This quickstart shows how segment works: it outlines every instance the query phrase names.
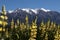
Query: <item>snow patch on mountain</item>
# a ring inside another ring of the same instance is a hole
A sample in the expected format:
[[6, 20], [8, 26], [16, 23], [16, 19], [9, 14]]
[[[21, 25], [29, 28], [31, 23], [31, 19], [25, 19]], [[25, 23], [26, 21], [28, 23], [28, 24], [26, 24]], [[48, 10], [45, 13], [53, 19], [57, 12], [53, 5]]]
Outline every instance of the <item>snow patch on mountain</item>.
[[15, 11], [14, 10], [10, 10], [7, 12], [11, 13]]
[[31, 9], [23, 9], [21, 10], [25, 11], [29, 13], [29, 10]]
[[36, 15], [38, 13], [36, 9], [31, 9]]
[[51, 11], [51, 10], [46, 9], [42, 8], [40, 9], [46, 12]]
[[22, 9], [23, 11], [27, 11], [26, 12], [31, 14], [31, 12], [35, 12], [33, 13], [37, 14], [37, 10], [35, 9], [25, 8], [27, 9]]

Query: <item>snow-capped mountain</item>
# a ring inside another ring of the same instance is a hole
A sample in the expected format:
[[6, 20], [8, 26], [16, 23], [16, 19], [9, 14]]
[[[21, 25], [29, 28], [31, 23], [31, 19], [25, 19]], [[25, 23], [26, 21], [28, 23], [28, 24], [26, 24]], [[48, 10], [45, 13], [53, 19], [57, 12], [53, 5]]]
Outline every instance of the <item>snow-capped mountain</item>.
[[37, 21], [38, 25], [43, 19], [45, 23], [46, 21], [47, 23], [48, 18], [49, 19], [52, 21], [57, 22], [55, 23], [60, 24], [60, 13], [55, 11], [53, 11], [46, 9], [42, 8], [40, 9], [36, 9], [24, 8], [22, 9], [18, 8], [15, 10], [11, 10], [7, 12], [7, 14], [9, 22], [11, 22], [12, 17], [15, 21], [18, 19], [20, 19], [20, 21], [25, 22], [25, 18], [27, 14], [29, 18], [29, 22], [30, 22], [36, 18], [36, 15], [38, 17]]
[[47, 12], [52, 11], [47, 9], [42, 8], [40, 9], [36, 9], [24, 8], [22, 9], [18, 8], [14, 11], [15, 10], [10, 10], [8, 11], [9, 13], [21, 11], [24, 11], [28, 13], [32, 14], [32, 12], [36, 14], [38, 14], [38, 10], [43, 10], [41, 11]]

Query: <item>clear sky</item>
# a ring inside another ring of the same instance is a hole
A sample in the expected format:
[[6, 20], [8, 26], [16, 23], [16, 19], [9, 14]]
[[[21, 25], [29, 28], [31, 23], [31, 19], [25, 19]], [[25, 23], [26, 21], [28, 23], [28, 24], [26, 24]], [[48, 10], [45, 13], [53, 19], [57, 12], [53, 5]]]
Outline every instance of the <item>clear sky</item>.
[[43, 8], [52, 10], [57, 11], [59, 11], [60, 13], [60, 0], [0, 0], [0, 11], [3, 4], [4, 5], [6, 6], [6, 10], [14, 10], [18, 8], [34, 8], [32, 9], [39, 8]]

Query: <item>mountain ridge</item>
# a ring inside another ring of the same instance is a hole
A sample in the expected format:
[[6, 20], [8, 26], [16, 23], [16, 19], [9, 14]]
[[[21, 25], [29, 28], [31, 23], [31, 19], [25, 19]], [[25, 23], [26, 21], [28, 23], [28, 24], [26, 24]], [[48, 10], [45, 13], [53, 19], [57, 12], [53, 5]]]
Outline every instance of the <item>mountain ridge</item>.
[[[12, 18], [14, 19], [15, 23], [18, 18], [20, 21], [25, 22], [25, 18], [27, 14], [29, 19], [29, 22], [32, 22], [32, 20], [34, 20], [36, 16], [38, 17], [37, 23], [39, 24], [43, 20], [43, 21], [47, 22], [48, 19], [50, 19], [51, 21], [56, 22], [57, 24], [60, 24], [60, 13], [56, 11], [52, 11], [47, 9], [48, 10], [42, 8], [43, 10], [39, 9], [38, 10], [36, 8], [37, 12], [36, 11], [34, 12], [34, 10], [32, 9], [33, 11], [32, 11], [29, 9], [29, 11], [26, 12], [25, 8], [24, 11], [22, 9], [16, 9], [16, 10], [13, 10], [9, 12], [7, 11], [8, 21], [11, 22]], [[45, 11], [44, 10], [45, 10]]]

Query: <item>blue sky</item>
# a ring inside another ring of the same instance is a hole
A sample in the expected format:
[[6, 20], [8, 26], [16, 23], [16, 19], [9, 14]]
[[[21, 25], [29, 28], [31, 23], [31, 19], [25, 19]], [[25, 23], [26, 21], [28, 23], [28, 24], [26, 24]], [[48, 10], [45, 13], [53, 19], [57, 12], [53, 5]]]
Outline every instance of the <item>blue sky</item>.
[[18, 8], [34, 8], [32, 9], [39, 8], [43, 8], [52, 10], [57, 11], [59, 11], [60, 13], [60, 0], [0, 0], [0, 11], [3, 4], [4, 5], [6, 6], [6, 10], [14, 10]]

